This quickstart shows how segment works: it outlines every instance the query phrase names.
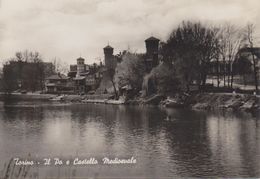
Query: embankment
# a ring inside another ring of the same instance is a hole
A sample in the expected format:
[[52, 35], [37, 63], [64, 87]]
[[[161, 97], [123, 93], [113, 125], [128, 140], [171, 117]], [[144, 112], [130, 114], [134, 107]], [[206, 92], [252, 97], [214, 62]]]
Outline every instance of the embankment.
[[258, 112], [260, 112], [260, 97], [255, 95], [242, 94], [224, 93], [198, 93], [190, 95], [186, 94], [178, 94], [173, 97], [169, 97], [162, 95], [157, 94], [149, 97], [131, 101], [128, 101], [129, 104], [153, 105], [159, 105], [164, 107], [181, 108], [190, 108], [196, 110], [214, 110], [223, 109], [235, 111]]
[[202, 110], [225, 109], [232, 110], [237, 111], [235, 110], [240, 110], [250, 112], [259, 112], [260, 110], [260, 97], [255, 95], [238, 94], [226, 93], [201, 93], [191, 96], [190, 105], [193, 108], [191, 109]]
[[[149, 97], [143, 98], [137, 98], [134, 100], [130, 100], [126, 101], [122, 100], [115, 100], [111, 99], [111, 95], [107, 94], [99, 95], [85, 95], [81, 96], [77, 95], [67, 95], [63, 96], [62, 101], [63, 102], [91, 103], [115, 104], [138, 105], [156, 105], [165, 107], [180, 108], [190, 108], [196, 110], [210, 110], [223, 109], [237, 111], [256, 112], [260, 112], [260, 96], [244, 94], [222, 93], [198, 93], [190, 95], [187, 94], [177, 95], [173, 97], [168, 97], [164, 95], [157, 94]], [[46, 94], [16, 94], [6, 95], [0, 93], [0, 100], [6, 98], [17, 100], [48, 100], [52, 98], [56, 98], [58, 95]]]
[[57, 95], [48, 94], [44, 94], [28, 93], [29, 94], [14, 93], [10, 94], [0, 93], [0, 100], [3, 100], [7, 98], [13, 100], [49, 100], [49, 99], [54, 97]]

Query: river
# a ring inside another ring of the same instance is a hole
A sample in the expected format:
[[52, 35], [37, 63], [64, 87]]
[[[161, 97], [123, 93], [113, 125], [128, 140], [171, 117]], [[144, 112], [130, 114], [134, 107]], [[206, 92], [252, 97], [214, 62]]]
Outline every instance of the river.
[[[258, 117], [243, 113], [231, 113], [223, 111], [213, 112], [198, 112], [185, 109], [168, 109], [156, 107], [127, 106], [96, 104], [72, 104], [54, 103], [39, 101], [1, 101], [0, 106], [0, 169], [4, 167], [5, 163], [13, 157], [23, 157], [27, 156], [48, 157], [74, 158], [79, 156], [85, 158], [117, 157], [122, 158], [133, 157], [137, 160], [135, 164], [121, 165], [90, 165], [74, 167], [74, 176], [95, 176], [107, 178], [118, 178], [122, 177], [139, 178], [198, 177], [260, 177], [260, 123]], [[57, 167], [40, 167], [43, 176], [57, 176]], [[59, 170], [59, 176], [66, 175]]]

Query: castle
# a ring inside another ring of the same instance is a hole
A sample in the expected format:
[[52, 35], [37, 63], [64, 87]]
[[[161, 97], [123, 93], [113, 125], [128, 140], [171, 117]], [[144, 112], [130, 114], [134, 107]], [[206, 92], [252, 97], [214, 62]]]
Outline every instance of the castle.
[[[160, 40], [152, 36], [145, 40], [146, 51], [145, 56], [145, 63], [147, 71], [148, 72], [154, 67], [158, 65], [159, 63], [158, 52], [159, 54], [159, 44]], [[106, 69], [115, 69], [117, 65], [117, 63], [121, 60], [117, 57], [119, 56], [113, 56], [114, 48], [109, 45], [107, 45], [107, 46], [103, 48], [104, 52], [104, 60]]]
[[[51, 84], [48, 80], [46, 84], [47, 92], [73, 93], [80, 94], [84, 94], [88, 93], [92, 91], [99, 91], [100, 94], [112, 87], [111, 80], [111, 76], [110, 72], [115, 70], [118, 63], [120, 63], [122, 59], [123, 53], [117, 54], [119, 55], [114, 55], [114, 48], [108, 45], [103, 48], [104, 56], [104, 65], [101, 63], [98, 65], [94, 63], [93, 65], [89, 65], [85, 64], [85, 59], [81, 57], [78, 58], [76, 64], [70, 65], [70, 70], [68, 73], [68, 77], [64, 77], [61, 79], [60, 75], [51, 78]], [[146, 68], [148, 74], [151, 70], [151, 69], [159, 64], [158, 54], [159, 48], [159, 41], [161, 41], [153, 36], [145, 40], [146, 52], [144, 55], [144, 61]], [[53, 86], [56, 87], [55, 89], [62, 89], [62, 91], [56, 90], [52, 90]], [[60, 82], [62, 79], [62, 83]]]

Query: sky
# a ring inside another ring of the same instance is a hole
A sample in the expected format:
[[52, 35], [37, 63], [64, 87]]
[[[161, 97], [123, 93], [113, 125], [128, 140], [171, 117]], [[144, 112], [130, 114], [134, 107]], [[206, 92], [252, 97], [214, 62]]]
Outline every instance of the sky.
[[199, 21], [206, 23], [218, 25], [224, 23], [231, 23], [240, 26], [245, 26], [248, 22], [256, 24], [256, 32], [260, 32], [260, 0], [153, 0], [0, 0], [0, 63], [9, 58], [13, 57], [16, 51], [30, 50], [39, 52], [45, 61], [52, 61], [55, 57], [68, 64], [76, 63], [76, 59], [80, 56], [84, 58], [86, 63], [98, 62], [104, 58], [103, 49], [108, 43], [114, 48], [115, 54], [128, 48], [133, 52], [141, 53], [145, 51], [145, 47], [144, 40], [152, 35], [163, 41], [167, 39], [171, 31], [179, 25], [183, 20]]

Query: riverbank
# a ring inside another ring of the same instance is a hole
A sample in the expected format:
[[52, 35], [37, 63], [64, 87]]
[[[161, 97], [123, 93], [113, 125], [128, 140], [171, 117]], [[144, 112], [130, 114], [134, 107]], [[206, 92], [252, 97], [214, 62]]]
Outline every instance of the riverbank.
[[[66, 95], [62, 96], [61, 102], [95, 103], [107, 104], [122, 105], [122, 104], [129, 105], [155, 105], [164, 107], [175, 108], [190, 108], [194, 110], [212, 110], [223, 109], [237, 111], [239, 110], [249, 112], [260, 112], [260, 97], [255, 95], [238, 94], [228, 93], [199, 93], [190, 95], [187, 94], [177, 95], [173, 97], [166, 97], [168, 96], [158, 94], [144, 98], [137, 98], [133, 100], [128, 100], [126, 101], [122, 99], [116, 100], [111, 99], [111, 95], [107, 94], [97, 95]], [[15, 100], [52, 100], [58, 97], [57, 95], [49, 94], [34, 94], [36, 93], [28, 94], [23, 94], [15, 93], [8, 95], [1, 93], [0, 98], [1, 99], [7, 98]]]
[[225, 93], [199, 93], [191, 95], [185, 94], [177, 95], [173, 97], [167, 97], [163, 95], [155, 95], [148, 98], [133, 100], [126, 102], [129, 104], [155, 105], [172, 108], [190, 108], [194, 110], [208, 110], [206, 111], [214, 110], [226, 110], [235, 111], [256, 112], [260, 112], [260, 97], [256, 95], [241, 94]]
[[0, 100], [2, 100], [6, 98], [8, 98], [12, 100], [48, 100], [55, 97], [56, 96], [58, 95], [48, 94], [32, 93], [23, 94], [19, 93], [12, 93], [10, 94], [0, 93]]
[[224, 93], [200, 93], [202, 94], [197, 94], [191, 97], [191, 104], [192, 109], [199, 110], [205, 110], [224, 109], [236, 111], [239, 110], [249, 112], [259, 112], [260, 110], [260, 97], [255, 95], [238, 94]]
[[8, 94], [0, 93], [0, 100], [8, 99], [13, 100], [43, 100], [70, 103], [70, 102], [83, 103], [94, 103], [113, 104], [117, 105], [120, 104], [125, 104], [125, 101], [123, 100], [115, 100], [111, 99], [111, 95], [110, 94], [92, 95], [60, 95], [60, 96], [53, 94], [48, 94], [30, 93], [24, 94], [18, 93], [14, 93]]

